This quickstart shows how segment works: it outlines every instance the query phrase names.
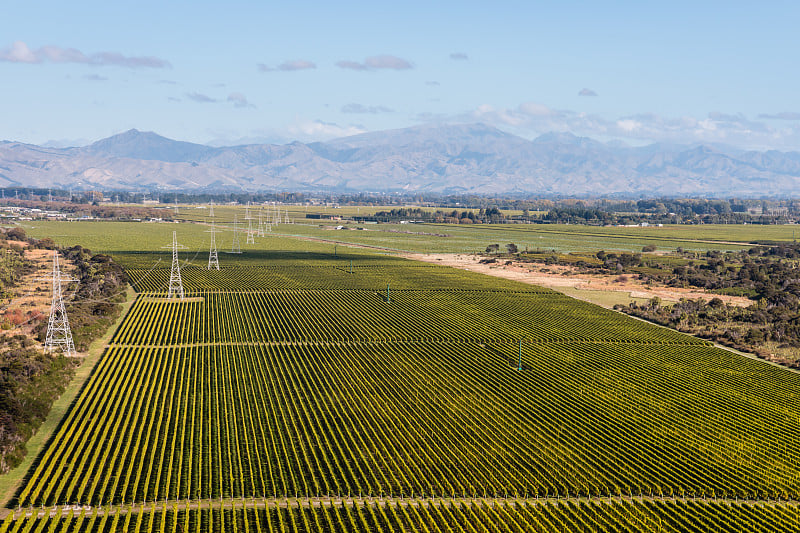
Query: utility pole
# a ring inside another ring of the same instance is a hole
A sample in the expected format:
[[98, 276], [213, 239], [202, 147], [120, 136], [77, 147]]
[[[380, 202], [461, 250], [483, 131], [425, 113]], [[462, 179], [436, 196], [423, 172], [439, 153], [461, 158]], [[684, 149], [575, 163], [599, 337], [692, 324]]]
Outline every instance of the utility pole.
[[62, 281], [78, 281], [73, 278], [62, 276], [59, 266], [58, 257], [58, 252], [54, 250], [54, 262], [52, 278], [52, 284], [53, 296], [47, 330], [45, 345], [45, 350], [49, 352], [53, 350], [57, 347], [61, 347], [62, 351], [68, 356], [74, 355], [76, 351], [74, 345], [72, 336], [62, 296]]
[[238, 230], [238, 219], [237, 215], [234, 215], [233, 241], [232, 246], [231, 253], [241, 253], [241, 249], [240, 244]]
[[213, 270], [212, 269], [220, 270], [218, 259], [217, 247], [216, 246], [215, 235], [216, 231], [213, 219], [212, 219], [210, 232], [211, 234], [211, 240], [209, 256], [207, 270]]
[[[170, 279], [167, 298], [171, 299], [176, 296], [183, 300], [185, 296], [180, 271], [178, 256], [178, 250], [185, 248], [185, 247], [177, 243], [176, 232], [173, 230], [172, 255], [172, 263]], [[165, 248], [169, 248], [170, 246], [165, 246]]]

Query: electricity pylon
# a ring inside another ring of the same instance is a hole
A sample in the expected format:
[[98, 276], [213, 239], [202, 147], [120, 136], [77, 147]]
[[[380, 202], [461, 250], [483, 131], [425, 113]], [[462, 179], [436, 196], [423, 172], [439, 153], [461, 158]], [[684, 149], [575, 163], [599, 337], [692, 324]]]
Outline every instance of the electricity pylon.
[[174, 213], [176, 217], [179, 216], [179, 212], [177, 195], [175, 196], [174, 209]]
[[54, 264], [52, 278], [53, 297], [51, 307], [45, 344], [45, 351], [52, 351], [57, 347], [61, 347], [62, 351], [68, 356], [74, 355], [76, 351], [74, 345], [72, 336], [62, 296], [62, 281], [78, 281], [73, 278], [63, 276], [60, 272], [58, 257], [58, 252], [54, 251]]
[[247, 220], [249, 220], [251, 219], [250, 210], [250, 203], [248, 200], [248, 202], [246, 205], [245, 217], [243, 217]]
[[214, 200], [210, 201], [209, 211], [208, 216], [213, 217], [214, 217], [214, 210], [213, 201]]
[[212, 219], [210, 232], [211, 234], [211, 240], [209, 256], [207, 270], [213, 270], [212, 269], [220, 270], [217, 250], [215, 238], [216, 229], [215, 228], [213, 219]]
[[241, 249], [240, 245], [238, 229], [238, 219], [237, 215], [234, 215], [233, 241], [232, 246], [231, 253], [241, 253]]
[[258, 220], [258, 236], [260, 237], [264, 237], [265, 235], [264, 231], [264, 227], [262, 215], [263, 209], [259, 207]]
[[246, 244], [255, 244], [254, 236], [254, 232], [252, 226], [252, 219], [248, 219], [248, 227], [246, 240]]
[[[173, 230], [173, 241], [171, 246], [172, 250], [172, 263], [170, 279], [167, 298], [172, 298], [176, 296], [183, 300], [185, 296], [180, 271], [178, 256], [178, 249], [185, 249], [185, 246], [177, 244], [176, 232]], [[170, 246], [166, 246], [163, 248], [170, 248]]]

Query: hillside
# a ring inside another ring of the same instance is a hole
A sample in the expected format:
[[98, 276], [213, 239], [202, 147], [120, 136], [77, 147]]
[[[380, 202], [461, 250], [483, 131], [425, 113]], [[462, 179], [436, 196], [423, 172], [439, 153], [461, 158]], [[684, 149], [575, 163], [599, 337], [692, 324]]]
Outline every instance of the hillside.
[[261, 144], [215, 147], [172, 140], [150, 132], [131, 130], [83, 147], [50, 148], [7, 141], [0, 143], [0, 187], [30, 186], [87, 189], [156, 191], [189, 190], [196, 191], [263, 190], [409, 192], [498, 194], [607, 195], [783, 195], [800, 193], [800, 152], [747, 152], [708, 146], [653, 145], [644, 147], [628, 147], [560, 133], [548, 133], [530, 141], [482, 124], [460, 125], [430, 125], [369, 133], [330, 141], [305, 144], [298, 142], [283, 145]]

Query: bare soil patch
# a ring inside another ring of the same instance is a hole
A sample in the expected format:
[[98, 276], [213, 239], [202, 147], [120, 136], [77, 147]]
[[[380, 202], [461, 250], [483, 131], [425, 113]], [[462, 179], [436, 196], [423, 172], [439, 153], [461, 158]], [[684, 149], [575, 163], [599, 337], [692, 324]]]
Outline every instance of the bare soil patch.
[[683, 298], [693, 299], [702, 298], [708, 300], [715, 297], [733, 305], [745, 307], [751, 305], [752, 301], [743, 297], [713, 294], [694, 288], [678, 288], [643, 284], [630, 275], [622, 275], [591, 274], [580, 272], [575, 267], [556, 265], [545, 265], [533, 263], [513, 263], [507, 266], [501, 258], [497, 263], [480, 263], [481, 256], [465, 254], [402, 254], [405, 258], [438, 264], [550, 288], [610, 308], [607, 299], [597, 297], [597, 291], [616, 294], [621, 297], [627, 296], [632, 299], [649, 299], [657, 297], [663, 300], [676, 302]]

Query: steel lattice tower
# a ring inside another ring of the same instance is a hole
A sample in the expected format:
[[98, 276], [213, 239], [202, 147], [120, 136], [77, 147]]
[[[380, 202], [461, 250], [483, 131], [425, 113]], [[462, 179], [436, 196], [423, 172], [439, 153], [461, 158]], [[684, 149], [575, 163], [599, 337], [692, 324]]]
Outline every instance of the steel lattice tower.
[[255, 244], [254, 236], [254, 232], [252, 228], [252, 219], [248, 219], [248, 227], [246, 240], [246, 244]]
[[208, 216], [213, 217], [214, 217], [214, 212], [213, 199], [210, 203], [209, 212]]
[[172, 266], [168, 293], [167, 297], [170, 298], [177, 295], [180, 299], [184, 299], [184, 290], [181, 277], [178, 256], [178, 252], [179, 246], [176, 237], [176, 232], [173, 230], [172, 257]]
[[259, 237], [263, 237], [265, 236], [264, 229], [264, 225], [262, 215], [263, 209], [261, 208], [259, 209], [258, 218], [258, 235]]
[[211, 240], [209, 256], [208, 264], [207, 269], [210, 270], [215, 269], [220, 271], [217, 249], [216, 245], [215, 236], [216, 231], [213, 220], [212, 220], [210, 232], [211, 234]]
[[62, 351], [68, 356], [76, 354], [71, 331], [62, 296], [62, 281], [76, 281], [72, 278], [62, 277], [59, 266], [57, 250], [54, 254], [54, 264], [52, 278], [53, 297], [51, 307], [45, 344], [45, 350], [52, 351], [57, 347], [61, 347]]
[[231, 253], [241, 253], [241, 250], [238, 229], [238, 218], [236, 214], [234, 217], [233, 240], [232, 246]]

